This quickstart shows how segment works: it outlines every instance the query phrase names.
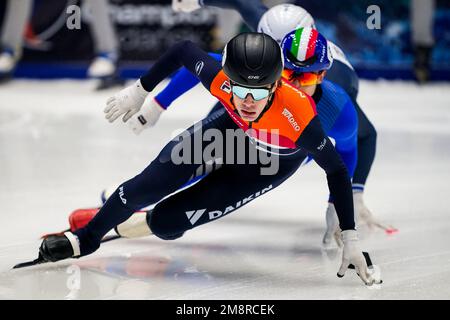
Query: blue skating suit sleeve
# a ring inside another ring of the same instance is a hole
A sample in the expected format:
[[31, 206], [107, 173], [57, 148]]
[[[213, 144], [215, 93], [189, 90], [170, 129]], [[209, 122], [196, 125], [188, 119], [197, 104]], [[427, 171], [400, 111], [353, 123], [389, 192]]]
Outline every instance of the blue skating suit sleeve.
[[335, 147], [341, 156], [348, 170], [351, 177], [353, 176], [357, 161], [357, 138], [358, 122], [356, 110], [350, 98], [342, 88], [325, 79], [321, 85], [322, 89], [322, 95], [319, 101], [316, 105], [318, 116], [326, 134], [335, 140]]
[[[160, 106], [166, 109], [170, 106], [172, 102], [198, 84], [200, 80], [196, 77], [184, 67], [183, 67], [173, 76], [169, 83], [159, 94], [155, 96], [155, 100], [160, 104]], [[209, 55], [218, 61], [222, 61], [222, 55], [215, 53], [209, 53]]]

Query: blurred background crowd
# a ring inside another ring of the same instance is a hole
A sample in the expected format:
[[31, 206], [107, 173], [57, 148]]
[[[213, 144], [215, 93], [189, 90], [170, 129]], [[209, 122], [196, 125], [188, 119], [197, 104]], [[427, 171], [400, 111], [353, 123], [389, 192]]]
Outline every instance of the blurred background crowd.
[[[175, 42], [188, 39], [200, 44], [204, 49], [220, 52], [224, 44], [234, 35], [248, 28], [237, 11], [212, 7], [203, 7], [190, 13], [173, 11], [171, 0], [0, 0], [0, 78], [4, 80], [19, 77], [44, 79], [53, 78], [83, 78], [88, 77], [109, 79], [113, 85], [126, 78], [135, 78], [148, 68], [149, 64]], [[308, 0], [286, 1], [267, 0], [263, 3], [268, 7], [288, 2], [302, 6], [312, 14], [316, 21], [316, 25], [326, 37], [343, 49], [352, 64], [362, 78], [374, 79], [378, 78], [416, 80], [420, 82], [450, 80], [450, 0], [344, 0], [336, 1]], [[376, 11], [367, 10], [372, 5], [378, 6], [380, 14], [379, 28], [369, 29], [367, 22]], [[76, 27], [77, 10], [73, 6], [80, 9], [80, 26]], [[73, 23], [75, 28], [68, 28], [68, 21]]]

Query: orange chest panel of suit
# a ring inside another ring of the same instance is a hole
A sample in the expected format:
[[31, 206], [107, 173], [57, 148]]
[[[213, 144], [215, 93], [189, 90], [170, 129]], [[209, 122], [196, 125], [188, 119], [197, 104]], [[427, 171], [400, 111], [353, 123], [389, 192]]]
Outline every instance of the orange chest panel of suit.
[[293, 149], [297, 147], [295, 143], [311, 120], [317, 114], [314, 101], [305, 93], [295, 88], [287, 82], [283, 80], [281, 86], [276, 89], [271, 105], [256, 122], [247, 122], [240, 117], [232, 101], [232, 90], [227, 76], [221, 70], [212, 82], [210, 89], [211, 94], [215, 96], [223, 104], [233, 121], [252, 138], [269, 145], [280, 148], [288, 148]]

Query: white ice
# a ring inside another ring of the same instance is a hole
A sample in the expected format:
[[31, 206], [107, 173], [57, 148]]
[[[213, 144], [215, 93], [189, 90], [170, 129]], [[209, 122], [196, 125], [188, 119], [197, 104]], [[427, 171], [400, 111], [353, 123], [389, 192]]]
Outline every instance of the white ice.
[[327, 189], [325, 176], [315, 163], [303, 168], [282, 186], [226, 217], [192, 230], [179, 240], [167, 242], [151, 237], [133, 240], [120, 239], [106, 243], [95, 254], [79, 259], [15, 270], [10, 270], [14, 264], [36, 258], [40, 234], [64, 229], [68, 226], [67, 217], [74, 209], [99, 206], [101, 189], [119, 183], [135, 175], [149, 163], [177, 129], [183, 128], [204, 116], [215, 101], [199, 86], [177, 102], [165, 113], [156, 127], [136, 136], [122, 123], [109, 124], [103, 117], [104, 101], [118, 88], [99, 93], [93, 91], [94, 83], [74, 81], [13, 81], [0, 87], [0, 299], [347, 299], [450, 299], [450, 188], [450, 84], [419, 85], [405, 82], [361, 82], [360, 99], [361, 105], [378, 130], [378, 146], [376, 159], [366, 187], [366, 202], [377, 218], [398, 228], [399, 233], [388, 236], [382, 230], [362, 233], [361, 247], [371, 253], [373, 262], [381, 268], [384, 283], [380, 288], [369, 290], [350, 269], [342, 280], [336, 277], [340, 253], [336, 251], [334, 258], [322, 253], [320, 244], [324, 230]]

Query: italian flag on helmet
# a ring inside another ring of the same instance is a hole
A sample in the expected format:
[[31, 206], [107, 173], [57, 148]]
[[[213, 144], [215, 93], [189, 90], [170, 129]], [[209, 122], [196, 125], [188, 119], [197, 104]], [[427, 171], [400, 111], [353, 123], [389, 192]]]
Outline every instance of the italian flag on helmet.
[[299, 28], [299, 29], [292, 31], [285, 36], [281, 44], [285, 61], [285, 68], [293, 70], [297, 72], [316, 72], [330, 68], [333, 60], [326, 38], [316, 30], [311, 28]]

